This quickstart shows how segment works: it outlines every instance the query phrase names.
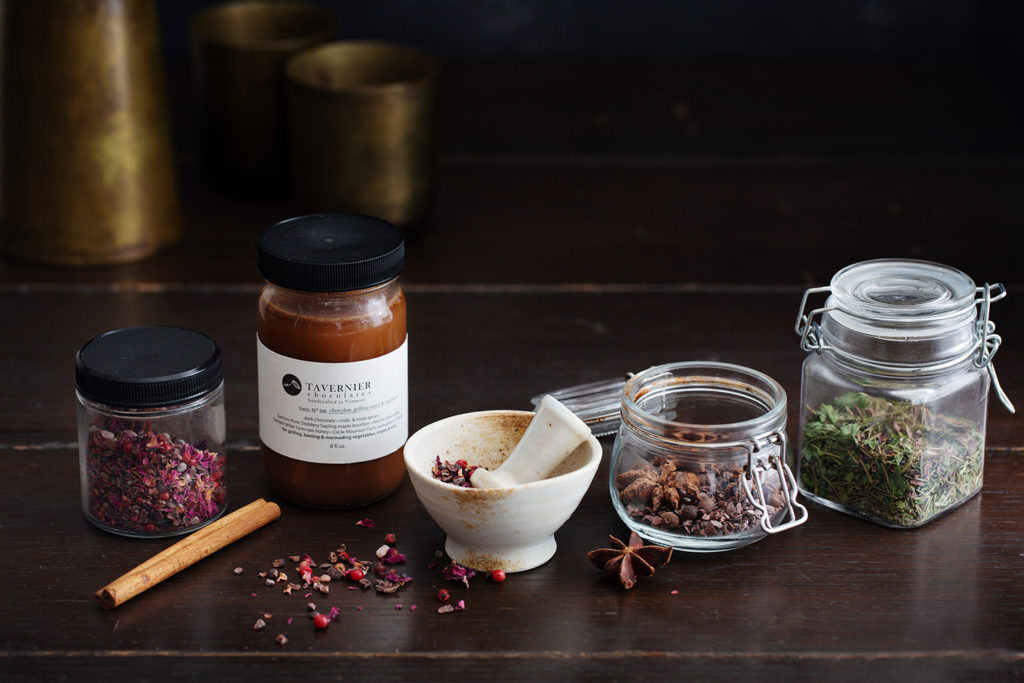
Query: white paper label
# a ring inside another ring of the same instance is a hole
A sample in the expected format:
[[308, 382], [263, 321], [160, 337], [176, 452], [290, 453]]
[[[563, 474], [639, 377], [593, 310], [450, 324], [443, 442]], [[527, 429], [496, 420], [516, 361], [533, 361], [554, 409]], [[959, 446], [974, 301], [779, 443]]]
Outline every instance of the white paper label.
[[398, 349], [379, 357], [364, 361], [328, 363], [297, 360], [269, 350], [257, 337], [258, 355], [259, 432], [264, 444], [272, 450], [292, 458], [317, 463], [342, 464], [366, 461], [382, 457], [401, 448], [408, 437], [407, 338]]

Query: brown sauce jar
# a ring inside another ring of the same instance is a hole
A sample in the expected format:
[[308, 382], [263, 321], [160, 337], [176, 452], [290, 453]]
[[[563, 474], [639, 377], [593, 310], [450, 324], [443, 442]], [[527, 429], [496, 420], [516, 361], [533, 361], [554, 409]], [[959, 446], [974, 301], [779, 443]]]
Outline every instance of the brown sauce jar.
[[388, 496], [400, 483], [405, 473], [401, 450], [408, 435], [408, 404], [406, 302], [397, 279], [404, 267], [404, 239], [400, 230], [382, 220], [366, 216], [331, 214], [297, 217], [269, 226], [259, 237], [258, 268], [267, 281], [258, 303], [258, 351], [259, 427], [265, 470], [271, 487], [278, 495], [297, 503], [318, 508], [344, 508], [364, 505]]

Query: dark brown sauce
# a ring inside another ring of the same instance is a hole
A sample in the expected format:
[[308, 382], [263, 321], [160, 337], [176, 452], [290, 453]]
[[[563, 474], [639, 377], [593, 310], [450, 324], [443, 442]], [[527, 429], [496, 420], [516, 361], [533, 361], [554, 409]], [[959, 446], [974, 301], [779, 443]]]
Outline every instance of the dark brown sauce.
[[[261, 298], [258, 313], [258, 335], [263, 344], [272, 351], [299, 360], [318, 362], [349, 362], [372, 359], [398, 349], [406, 339], [406, 302], [401, 290], [395, 285], [396, 294], [387, 303], [388, 315], [379, 315], [380, 307], [375, 305], [373, 315], [368, 307], [365, 315], [351, 314], [340, 316], [300, 313], [275, 303], [276, 299], [267, 300], [266, 292]], [[326, 464], [309, 462], [286, 456], [262, 445], [264, 465], [271, 488], [279, 495], [295, 503], [322, 508], [342, 508], [362, 506], [386, 497], [400, 484], [405, 472], [402, 448], [373, 460], [348, 464]], [[343, 297], [347, 295], [303, 293], [295, 296], [307, 299]], [[367, 296], [361, 292], [352, 296]]]

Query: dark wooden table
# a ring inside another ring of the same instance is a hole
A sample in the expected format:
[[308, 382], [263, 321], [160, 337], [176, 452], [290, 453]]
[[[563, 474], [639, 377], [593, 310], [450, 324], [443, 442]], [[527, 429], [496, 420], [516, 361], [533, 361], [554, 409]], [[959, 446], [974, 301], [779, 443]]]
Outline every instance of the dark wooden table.
[[[184, 324], [212, 335], [225, 352], [232, 508], [270, 494], [258, 453], [255, 366], [255, 237], [264, 226], [295, 213], [286, 199], [230, 197], [209, 186], [193, 162], [185, 96], [177, 101], [185, 234], [181, 244], [142, 264], [71, 271], [0, 260], [0, 377], [0, 544], [6, 588], [0, 611], [0, 677], [9, 680], [123, 678], [367, 679], [810, 679], [986, 679], [1024, 676], [1024, 422], [991, 402], [984, 491], [958, 511], [914, 532], [885, 529], [812, 505], [806, 525], [736, 551], [705, 556], [677, 554], [671, 564], [627, 593], [602, 580], [585, 553], [626, 532], [608, 500], [606, 462], [576, 513], [558, 533], [559, 552], [546, 565], [496, 584], [478, 577], [465, 590], [428, 566], [444, 539], [405, 481], [393, 497], [363, 510], [320, 513], [283, 503], [281, 519], [111, 612], [97, 607], [92, 592], [169, 544], [116, 537], [90, 526], [80, 511], [72, 362], [77, 347], [104, 330], [140, 323]], [[405, 286], [409, 299], [411, 429], [448, 415], [488, 408], [527, 408], [532, 394], [664, 362], [710, 358], [758, 368], [779, 380], [796, 403], [802, 355], [792, 326], [801, 293], [847, 263], [886, 255], [926, 258], [962, 268], [978, 281], [1004, 281], [1011, 295], [992, 310], [1006, 343], [995, 360], [1007, 393], [1024, 405], [1024, 276], [1018, 244], [1024, 208], [1024, 127], [986, 76], [972, 69], [876, 66], [719, 66], [654, 63], [448, 64], [442, 85], [439, 193], [429, 219], [410, 233]], [[254, 574], [279, 556], [307, 552], [319, 560], [340, 543], [365, 556], [396, 532], [414, 582], [396, 596], [339, 591], [309, 599], [342, 608], [340, 622], [315, 633], [303, 598], [264, 588]], [[465, 611], [439, 615], [436, 593], [442, 586], [467, 603]], [[262, 613], [274, 614], [264, 632], [251, 627]], [[366, 515], [377, 521], [374, 530], [354, 525]]]

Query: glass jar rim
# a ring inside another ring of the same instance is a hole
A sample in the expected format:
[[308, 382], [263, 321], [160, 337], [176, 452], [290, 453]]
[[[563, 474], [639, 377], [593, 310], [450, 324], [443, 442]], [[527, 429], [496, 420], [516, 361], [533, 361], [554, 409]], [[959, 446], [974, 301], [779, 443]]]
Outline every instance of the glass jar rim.
[[211, 404], [224, 396], [225, 383], [223, 379], [219, 384], [207, 393], [183, 402], [162, 405], [142, 406], [133, 407], [106, 403], [82, 394], [79, 390], [75, 390], [76, 397], [81, 404], [90, 410], [110, 416], [131, 419], [143, 418], [148, 419], [171, 417], [195, 411]]
[[[623, 422], [629, 422], [627, 416], [634, 413], [661, 429], [669, 429], [684, 433], [711, 430], [742, 434], [749, 434], [750, 438], [762, 436], [782, 427], [785, 421], [787, 408], [787, 399], [785, 390], [777, 381], [762, 372], [738, 365], [715, 361], [684, 361], [655, 366], [635, 375], [626, 382], [622, 396]], [[642, 396], [639, 391], [644, 385], [667, 373], [681, 373], [686, 373], [674, 378], [672, 384], [687, 385], [722, 392], [727, 388], [745, 390], [750, 404], [768, 408], [762, 414], [740, 421], [704, 424], [684, 422], [661, 417], [643, 408], [638, 401]], [[732, 374], [732, 378], [710, 374], [714, 372]], [[724, 445], [701, 442], [700, 446]]]

